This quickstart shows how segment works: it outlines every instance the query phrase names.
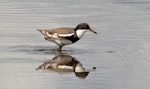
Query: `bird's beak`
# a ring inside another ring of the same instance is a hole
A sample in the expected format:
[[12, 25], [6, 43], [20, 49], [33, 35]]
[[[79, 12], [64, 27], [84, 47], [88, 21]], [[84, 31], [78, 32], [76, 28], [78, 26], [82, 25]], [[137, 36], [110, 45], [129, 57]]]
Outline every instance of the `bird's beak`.
[[89, 31], [94, 33], [97, 34], [97, 32], [91, 29], [89, 29]]

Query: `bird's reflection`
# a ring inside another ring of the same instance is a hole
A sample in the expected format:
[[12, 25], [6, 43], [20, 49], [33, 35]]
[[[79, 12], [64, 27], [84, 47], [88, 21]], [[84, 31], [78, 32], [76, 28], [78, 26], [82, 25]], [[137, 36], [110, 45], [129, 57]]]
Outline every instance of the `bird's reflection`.
[[[74, 72], [74, 74], [78, 77], [83, 79], [86, 78], [91, 70], [89, 69], [84, 68], [80, 62], [81, 61], [79, 61], [75, 58], [70, 55], [66, 54], [64, 54], [60, 53], [60, 54], [56, 56], [49, 61], [44, 62], [44, 63], [37, 68], [38, 69], [48, 69], [52, 70], [56, 72]], [[92, 70], [95, 69], [94, 67]]]

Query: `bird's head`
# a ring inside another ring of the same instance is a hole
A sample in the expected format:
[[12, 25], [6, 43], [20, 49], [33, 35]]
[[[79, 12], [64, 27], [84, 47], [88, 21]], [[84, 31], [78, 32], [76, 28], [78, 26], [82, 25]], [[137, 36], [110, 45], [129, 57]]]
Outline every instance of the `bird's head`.
[[97, 32], [91, 29], [89, 25], [86, 23], [81, 23], [77, 25], [75, 29], [76, 33], [79, 38], [81, 38], [85, 32], [92, 32], [96, 34], [97, 34]]

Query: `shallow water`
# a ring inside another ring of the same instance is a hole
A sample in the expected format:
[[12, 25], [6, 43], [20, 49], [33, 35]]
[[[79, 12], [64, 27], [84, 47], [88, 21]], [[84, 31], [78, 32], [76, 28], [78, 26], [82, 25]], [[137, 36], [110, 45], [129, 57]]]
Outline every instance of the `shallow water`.
[[[1, 89], [49, 89], [51, 88], [60, 89], [64, 88], [69, 89], [88, 89], [86, 88], [93, 89], [149, 89], [150, 87], [149, 83], [150, 83], [150, 42], [150, 0], [81, 0], [15, 0], [6, 0], [4, 1], [0, 1], [0, 69], [0, 77]], [[35, 29], [40, 28], [54, 28], [64, 26], [73, 27], [82, 22], [86, 22], [90, 24], [91, 28], [99, 33], [97, 35], [90, 33], [86, 33], [84, 37], [79, 41], [75, 44], [64, 47], [62, 52], [72, 57], [74, 57], [82, 64], [84, 68], [89, 69], [96, 67], [95, 71], [90, 71], [87, 77], [83, 79], [80, 78], [75, 75], [74, 72], [68, 72], [62, 73], [50, 70], [36, 70], [43, 62], [48, 61], [53, 59], [58, 54], [53, 50], [58, 46], [45, 40], [44, 40], [42, 35]]]

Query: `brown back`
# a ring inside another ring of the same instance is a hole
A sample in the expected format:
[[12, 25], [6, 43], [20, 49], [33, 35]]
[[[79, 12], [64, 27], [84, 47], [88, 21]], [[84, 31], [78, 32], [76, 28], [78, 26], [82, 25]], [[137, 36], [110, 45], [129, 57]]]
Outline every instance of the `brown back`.
[[69, 34], [74, 33], [74, 28], [64, 27], [59, 27], [61, 28], [52, 29], [48, 30], [50, 29], [44, 29], [50, 34], [58, 33], [61, 34]]

